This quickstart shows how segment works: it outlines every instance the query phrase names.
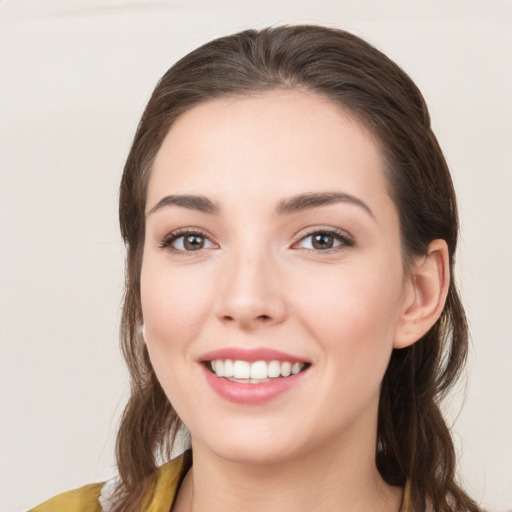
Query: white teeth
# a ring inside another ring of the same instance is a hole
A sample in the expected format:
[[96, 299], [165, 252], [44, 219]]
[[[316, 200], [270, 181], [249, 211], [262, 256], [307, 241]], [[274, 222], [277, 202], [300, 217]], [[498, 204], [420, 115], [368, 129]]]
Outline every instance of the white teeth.
[[234, 362], [234, 377], [238, 379], [249, 379], [250, 377], [250, 365], [249, 363], [245, 361], [238, 360]]
[[270, 378], [276, 378], [280, 376], [281, 372], [281, 364], [279, 361], [273, 360], [268, 365], [268, 370], [267, 370], [269, 379]]
[[287, 377], [291, 374], [292, 364], [293, 363], [287, 362], [283, 362], [281, 365], [281, 374], [283, 377]]
[[265, 361], [258, 361], [253, 363], [252, 363], [250, 367], [250, 378], [253, 379], [264, 379], [268, 378], [267, 365]]
[[294, 363], [292, 366], [291, 373], [294, 375], [300, 372], [303, 367], [304, 366], [300, 363]]
[[273, 360], [268, 362], [262, 360], [251, 363], [241, 360], [217, 359], [210, 362], [212, 372], [219, 377], [223, 377], [254, 383], [264, 380], [282, 377], [288, 377], [300, 373], [305, 367], [305, 363], [292, 362], [284, 361], [284, 362]]
[[215, 363], [215, 367], [214, 371], [218, 377], [224, 377], [224, 372], [223, 370], [224, 366], [224, 362], [221, 360], [217, 360]]
[[234, 365], [232, 360], [231, 360], [228, 359], [224, 361], [224, 367], [223, 371], [224, 373], [224, 377], [233, 377], [234, 375]]

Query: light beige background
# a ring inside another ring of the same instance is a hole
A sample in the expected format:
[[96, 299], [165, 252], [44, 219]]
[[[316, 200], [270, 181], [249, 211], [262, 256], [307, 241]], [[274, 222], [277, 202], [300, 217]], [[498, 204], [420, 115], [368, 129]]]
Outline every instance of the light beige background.
[[123, 252], [117, 225], [117, 190], [122, 167], [140, 114], [158, 77], [179, 57], [210, 38], [251, 27], [287, 22], [315, 22], [348, 29], [370, 40], [405, 68], [422, 89], [431, 108], [435, 129], [451, 166], [460, 200], [464, 238], [458, 260], [458, 276], [469, 314], [473, 337], [465, 407], [459, 415], [462, 387], [447, 406], [461, 459], [460, 476], [470, 491], [492, 511], [512, 510], [512, 263], [512, 139], [511, 135], [512, 41], [510, 0], [417, 1], [323, 0], [191, 0], [0, 0], [0, 302], [1, 370], [0, 507], [2, 511], [23, 510], [61, 491], [114, 475], [113, 437], [126, 392], [126, 374], [118, 351], [117, 334], [123, 283]]

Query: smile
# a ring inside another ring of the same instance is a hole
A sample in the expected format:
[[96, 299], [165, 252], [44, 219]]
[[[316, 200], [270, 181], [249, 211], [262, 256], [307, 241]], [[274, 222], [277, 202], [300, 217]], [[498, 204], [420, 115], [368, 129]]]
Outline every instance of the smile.
[[207, 383], [214, 392], [224, 400], [240, 404], [257, 405], [272, 401], [300, 386], [313, 363], [302, 357], [268, 348], [253, 348], [227, 347], [204, 354], [199, 360], [203, 370], [203, 374]]
[[211, 371], [218, 377], [222, 377], [234, 382], [256, 384], [279, 378], [286, 378], [291, 375], [295, 375], [306, 369], [306, 363], [273, 360], [269, 361], [261, 360], [253, 362], [242, 360], [220, 359], [215, 359], [208, 363]]

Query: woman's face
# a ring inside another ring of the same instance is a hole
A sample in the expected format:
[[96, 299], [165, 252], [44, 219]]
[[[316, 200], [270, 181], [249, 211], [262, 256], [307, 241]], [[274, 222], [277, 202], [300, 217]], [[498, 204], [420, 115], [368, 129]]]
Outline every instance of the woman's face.
[[357, 451], [374, 451], [379, 391], [404, 309], [406, 282], [401, 257], [399, 223], [396, 207], [387, 192], [380, 149], [368, 131], [338, 106], [315, 95], [297, 91], [264, 93], [248, 97], [218, 99], [198, 105], [181, 116], [172, 127], [157, 155], [148, 186], [146, 233], [141, 280], [145, 338], [154, 369], [172, 405], [191, 432], [194, 450], [207, 450], [227, 459], [242, 462], [267, 462], [288, 460], [312, 450], [348, 446]]

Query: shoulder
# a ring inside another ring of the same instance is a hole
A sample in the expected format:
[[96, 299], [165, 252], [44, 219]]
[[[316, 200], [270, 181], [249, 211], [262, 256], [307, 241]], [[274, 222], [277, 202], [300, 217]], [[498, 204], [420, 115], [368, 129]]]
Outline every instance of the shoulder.
[[[58, 495], [30, 510], [29, 512], [109, 512], [115, 510], [116, 500], [114, 494], [118, 480], [109, 480], [111, 481], [91, 484]], [[191, 455], [188, 451], [163, 465], [156, 471], [155, 476], [148, 488], [144, 500], [144, 510], [168, 510], [173, 502], [182, 479], [191, 464]]]
[[30, 510], [29, 512], [101, 512], [101, 508], [98, 500], [104, 483], [94, 483], [58, 495]]

